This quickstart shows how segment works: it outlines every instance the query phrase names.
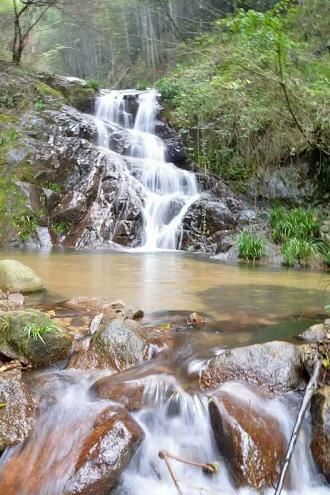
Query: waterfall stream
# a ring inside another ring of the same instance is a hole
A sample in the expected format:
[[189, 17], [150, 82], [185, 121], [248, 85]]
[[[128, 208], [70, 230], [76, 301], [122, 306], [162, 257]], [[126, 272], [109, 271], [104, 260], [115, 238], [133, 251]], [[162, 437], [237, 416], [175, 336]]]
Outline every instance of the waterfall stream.
[[98, 130], [98, 145], [109, 150], [109, 136], [113, 131], [111, 126], [115, 125], [117, 129], [126, 129], [131, 143], [128, 152], [128, 168], [124, 161], [121, 166], [126, 167], [130, 176], [128, 180], [136, 181], [138, 177], [142, 189], [144, 229], [140, 248], [144, 250], [168, 249], [172, 250], [180, 249], [180, 226], [187, 211], [191, 205], [199, 196], [198, 185], [194, 174], [178, 168], [170, 163], [166, 162], [165, 155], [166, 150], [163, 141], [155, 135], [155, 123], [159, 108], [156, 90], [151, 89], [140, 93], [138, 97], [138, 106], [135, 117], [128, 110], [128, 102], [127, 97], [130, 93], [126, 91], [112, 91], [98, 98], [96, 105], [96, 119]]

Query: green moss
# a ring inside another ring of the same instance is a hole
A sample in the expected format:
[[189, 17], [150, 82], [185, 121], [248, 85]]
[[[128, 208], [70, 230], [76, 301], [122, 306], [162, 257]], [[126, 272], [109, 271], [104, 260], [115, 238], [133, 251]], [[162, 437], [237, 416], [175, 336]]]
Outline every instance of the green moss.
[[37, 81], [35, 87], [37, 92], [41, 97], [45, 97], [50, 96], [54, 98], [63, 98], [63, 95], [57, 90], [40, 81]]

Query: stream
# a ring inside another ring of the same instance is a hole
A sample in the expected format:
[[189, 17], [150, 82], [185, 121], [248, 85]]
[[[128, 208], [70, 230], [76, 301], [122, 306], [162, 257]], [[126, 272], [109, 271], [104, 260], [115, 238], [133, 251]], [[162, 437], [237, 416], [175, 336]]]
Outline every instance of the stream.
[[[173, 325], [177, 330], [170, 350], [162, 352], [152, 359], [113, 375], [107, 371], [77, 370], [59, 366], [25, 373], [25, 379], [37, 405], [37, 421], [30, 436], [23, 442], [6, 450], [0, 459], [0, 495], [96, 495], [107, 491], [79, 491], [75, 483], [70, 481], [85, 439], [100, 413], [115, 402], [96, 397], [93, 387], [98, 379], [108, 376], [114, 385], [132, 384], [134, 393], [143, 385], [142, 405], [131, 413], [144, 433], [144, 439], [121, 476], [118, 487], [106, 494], [127, 495], [192, 495], [196, 494], [251, 495], [258, 493], [245, 486], [237, 487], [233, 481], [226, 462], [217, 449], [208, 409], [211, 393], [199, 388], [199, 376], [210, 360], [228, 348], [274, 340], [295, 341], [298, 334], [320, 319], [328, 302], [327, 276], [318, 272], [287, 270], [262, 266], [225, 264], [207, 257], [179, 252], [181, 236], [181, 222], [188, 209], [200, 194], [195, 175], [166, 162], [164, 145], [154, 132], [155, 116], [158, 110], [157, 91], [140, 92], [135, 120], [127, 109], [127, 92], [111, 91], [98, 98], [95, 119], [98, 130], [98, 144], [101, 154], [113, 154], [108, 141], [114, 127], [127, 130], [131, 141], [128, 155], [118, 161], [125, 188], [131, 191], [135, 206], [143, 215], [143, 233], [138, 247], [122, 252], [117, 245], [113, 250], [87, 250], [1, 251], [0, 258], [14, 258], [33, 268], [45, 282], [48, 291], [25, 297], [28, 306], [49, 307], [73, 296], [99, 297], [112, 301], [120, 299], [145, 311], [145, 325]], [[302, 396], [296, 393], [261, 394], [255, 387], [227, 381], [218, 391], [243, 405], [244, 411], [253, 408], [259, 418], [267, 417], [272, 425], [276, 425], [281, 436], [288, 442]], [[330, 489], [322, 476], [318, 474], [310, 453], [311, 423], [307, 414], [291, 464], [288, 485], [282, 495], [330, 495]], [[205, 476], [200, 468], [175, 461], [171, 463], [175, 480], [158, 454], [162, 449], [178, 457], [200, 463], [216, 463], [219, 470], [212, 476]], [[193, 311], [203, 314], [206, 321], [200, 328], [190, 328], [186, 320]], [[92, 474], [88, 467], [80, 475], [79, 483]], [[249, 456], [249, 446], [243, 440], [242, 456]], [[101, 445], [110, 460], [114, 452]], [[272, 495], [275, 488], [270, 487], [263, 494]], [[129, 216], [129, 211], [123, 211], [122, 222]], [[117, 228], [109, 217], [111, 232]], [[103, 180], [111, 173], [106, 168]], [[234, 424], [235, 420], [230, 416], [226, 419]], [[258, 466], [251, 465], [250, 470], [258, 470]]]

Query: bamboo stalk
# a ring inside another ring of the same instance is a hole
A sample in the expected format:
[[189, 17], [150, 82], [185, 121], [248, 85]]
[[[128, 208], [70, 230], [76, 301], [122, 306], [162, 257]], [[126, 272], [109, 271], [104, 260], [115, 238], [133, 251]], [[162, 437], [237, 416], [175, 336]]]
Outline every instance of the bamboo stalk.
[[293, 431], [289, 442], [285, 460], [282, 469], [274, 494], [275, 495], [280, 495], [282, 491], [286, 475], [295, 447], [302, 424], [308, 407], [315, 390], [317, 389], [318, 385], [318, 381], [320, 374], [322, 366], [321, 360], [317, 359], [314, 365], [313, 373], [307, 386], [305, 392], [300, 408]]

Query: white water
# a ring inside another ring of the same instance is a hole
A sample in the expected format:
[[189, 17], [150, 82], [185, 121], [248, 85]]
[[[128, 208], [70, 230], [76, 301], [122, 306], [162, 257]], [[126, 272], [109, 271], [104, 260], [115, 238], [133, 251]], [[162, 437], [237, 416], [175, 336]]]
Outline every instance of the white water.
[[194, 174], [180, 169], [165, 160], [165, 146], [161, 139], [154, 134], [155, 120], [158, 110], [157, 93], [154, 89], [139, 93], [138, 102], [138, 108], [135, 119], [128, 111], [127, 97], [130, 96], [130, 92], [112, 91], [98, 98], [96, 108], [96, 118], [98, 129], [98, 145], [109, 150], [109, 124], [116, 125], [116, 131], [120, 128], [125, 129], [130, 139], [129, 159], [122, 162], [122, 168], [125, 175], [129, 174], [132, 181], [139, 180], [142, 190], [143, 201], [142, 210], [144, 221], [144, 233], [141, 247], [144, 250], [169, 249], [173, 250], [180, 249], [181, 233], [181, 223], [187, 211], [191, 205], [199, 196], [197, 181]]
[[[204, 463], [217, 463], [219, 467], [218, 473], [213, 477], [205, 476], [200, 468], [190, 466], [171, 460], [171, 466], [183, 495], [205, 494], [216, 495], [257, 495], [256, 491], [246, 487], [238, 490], [232, 483], [224, 462], [217, 451], [208, 411], [208, 397], [201, 395], [189, 395], [178, 386], [178, 393], [169, 397], [168, 391], [173, 389], [172, 379], [159, 377], [160, 383], [155, 383], [155, 376], [151, 385], [146, 391], [147, 403], [151, 403], [151, 397], [154, 397], [154, 406], [134, 414], [145, 433], [145, 439], [139, 451], [124, 474], [121, 484], [115, 495], [179, 495], [164, 461], [158, 458], [159, 449], [164, 450], [183, 459]], [[292, 490], [283, 490], [282, 495], [330, 495], [329, 485], [324, 485], [324, 479], [318, 475], [312, 460], [309, 447], [311, 438], [309, 421], [305, 421], [291, 463], [290, 469]], [[247, 409], [251, 403], [257, 409], [271, 417], [279, 423], [284, 434], [288, 441], [292, 430], [298, 405], [292, 403], [278, 399], [262, 399], [243, 385], [235, 383], [227, 383], [220, 389], [246, 402]], [[264, 495], [273, 495], [275, 489], [269, 488]]]

